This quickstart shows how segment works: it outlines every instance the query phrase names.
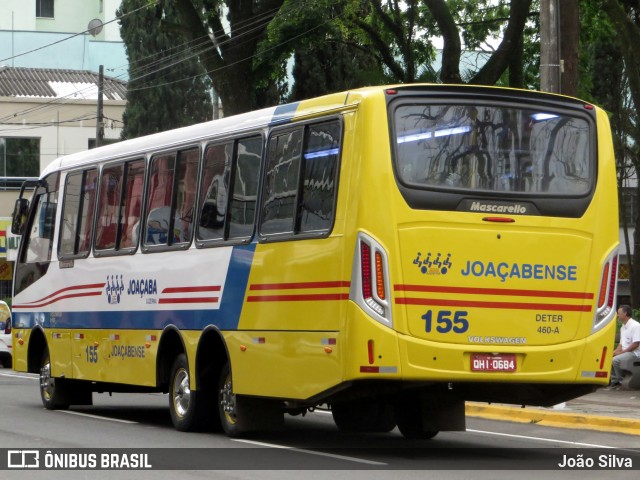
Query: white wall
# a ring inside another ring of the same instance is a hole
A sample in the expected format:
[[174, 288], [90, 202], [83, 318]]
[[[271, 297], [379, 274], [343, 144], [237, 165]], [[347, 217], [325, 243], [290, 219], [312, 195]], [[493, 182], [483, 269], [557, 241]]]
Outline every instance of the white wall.
[[0, 30], [36, 30], [35, 1], [29, 0], [0, 0]]

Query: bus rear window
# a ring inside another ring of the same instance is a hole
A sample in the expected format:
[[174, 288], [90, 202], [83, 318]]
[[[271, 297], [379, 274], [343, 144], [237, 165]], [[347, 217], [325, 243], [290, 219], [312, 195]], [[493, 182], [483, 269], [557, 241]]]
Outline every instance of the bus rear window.
[[578, 196], [589, 194], [594, 174], [590, 136], [591, 124], [586, 117], [556, 111], [508, 106], [473, 104], [423, 104], [401, 104], [394, 109], [394, 123], [397, 173], [401, 182], [409, 188], [470, 190], [492, 192], [505, 192], [562, 196]]

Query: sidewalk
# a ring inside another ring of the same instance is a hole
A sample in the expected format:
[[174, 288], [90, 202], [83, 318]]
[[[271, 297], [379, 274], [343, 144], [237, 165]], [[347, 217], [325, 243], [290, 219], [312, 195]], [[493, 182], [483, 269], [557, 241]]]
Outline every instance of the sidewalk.
[[466, 407], [467, 416], [528, 423], [567, 428], [578, 428], [617, 432], [635, 435], [640, 435], [640, 390], [608, 390], [600, 389], [595, 392], [551, 408], [535, 407], [522, 407], [471, 402], [467, 402]]

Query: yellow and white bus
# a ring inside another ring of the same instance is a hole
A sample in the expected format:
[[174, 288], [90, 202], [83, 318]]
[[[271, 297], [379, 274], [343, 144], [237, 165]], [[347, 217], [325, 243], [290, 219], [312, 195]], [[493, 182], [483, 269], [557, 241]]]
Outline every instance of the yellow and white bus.
[[30, 200], [19, 198], [12, 228], [23, 235], [14, 281], [14, 369], [39, 374], [43, 405], [50, 410], [91, 403], [93, 392], [167, 392], [173, 425], [180, 430], [221, 429], [231, 436], [280, 425], [284, 414], [297, 414], [319, 405], [329, 405], [339, 430], [365, 432], [398, 430], [409, 438], [430, 438], [440, 431], [465, 429], [465, 400], [549, 406], [589, 392], [608, 382], [614, 331], [618, 244], [616, 177], [610, 130], [605, 112], [578, 99], [534, 92], [474, 86], [402, 85], [365, 88], [249, 113], [115, 144], [58, 159], [43, 173]]

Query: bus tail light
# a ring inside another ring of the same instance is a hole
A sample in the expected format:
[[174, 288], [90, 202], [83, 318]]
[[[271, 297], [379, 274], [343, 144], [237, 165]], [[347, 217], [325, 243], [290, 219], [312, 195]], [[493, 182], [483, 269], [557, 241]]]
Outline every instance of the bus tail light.
[[618, 253], [616, 249], [607, 259], [603, 267], [595, 317], [592, 332], [597, 331], [610, 322], [615, 316], [615, 304], [617, 285]]
[[381, 323], [390, 327], [392, 326], [391, 311], [389, 301], [390, 296], [387, 254], [380, 244], [367, 235], [361, 233], [358, 238], [357, 247], [354, 263], [351, 298], [363, 308], [368, 314]]
[[5, 334], [11, 334], [11, 318], [9, 317], [6, 322], [5, 327]]

